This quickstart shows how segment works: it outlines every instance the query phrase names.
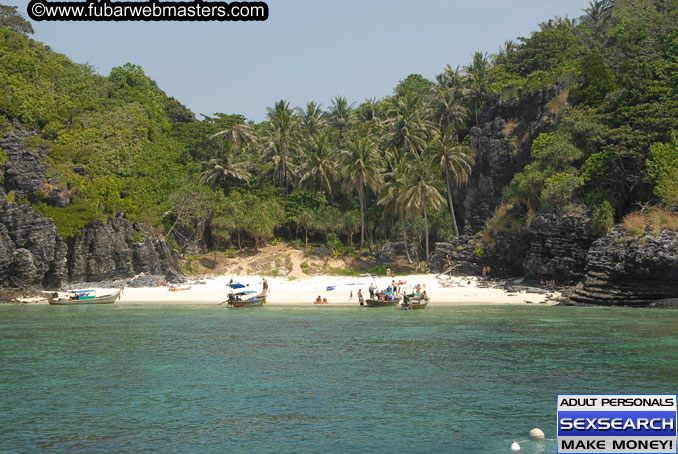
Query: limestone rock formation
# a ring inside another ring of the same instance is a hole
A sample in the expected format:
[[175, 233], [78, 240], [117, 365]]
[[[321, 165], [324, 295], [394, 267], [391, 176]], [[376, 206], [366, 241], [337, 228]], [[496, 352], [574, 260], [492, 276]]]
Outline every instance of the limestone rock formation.
[[641, 236], [631, 236], [618, 226], [605, 236], [594, 242], [588, 253], [585, 278], [570, 298], [576, 303], [645, 306], [656, 301], [678, 297], [678, 232], [665, 230], [656, 235], [648, 231]]
[[568, 216], [562, 217], [555, 214], [543, 214], [535, 217], [528, 229], [531, 236], [529, 250], [522, 264], [525, 276], [537, 280], [555, 280], [559, 283], [573, 283], [583, 277], [586, 264], [587, 251], [595, 238], [592, 221], [588, 216]]
[[29, 287], [58, 288], [65, 280], [67, 276], [66, 258], [67, 248], [52, 220], [39, 215], [29, 206], [14, 203], [2, 202], [0, 206], [0, 287]]
[[53, 206], [64, 207], [70, 203], [70, 195], [67, 190], [58, 187], [59, 181], [55, 178], [48, 178], [46, 172], [47, 167], [42, 160], [49, 150], [39, 146], [29, 146], [26, 140], [38, 135], [33, 131], [24, 128], [20, 125], [13, 123], [4, 137], [0, 138], [0, 150], [6, 154], [7, 160], [0, 167], [0, 184], [6, 195], [13, 191], [16, 202], [26, 199], [32, 202], [43, 201]]
[[82, 282], [95, 281], [133, 276], [140, 273], [164, 274], [168, 271], [176, 268], [176, 257], [165, 241], [144, 230], [142, 226], [138, 224], [132, 226], [126, 218], [119, 216], [110, 220], [105, 224], [97, 223], [86, 226], [81, 235], [69, 240], [68, 261], [68, 273], [70, 281]]
[[552, 131], [555, 116], [549, 108], [549, 104], [561, 91], [561, 87], [547, 87], [524, 97], [507, 101], [500, 101], [496, 96], [488, 102], [488, 107], [483, 113], [480, 127], [472, 128], [469, 138], [469, 145], [474, 150], [475, 164], [468, 183], [458, 198], [457, 209], [460, 225], [468, 235], [480, 231], [502, 201], [502, 192], [515, 174], [519, 172], [532, 160], [531, 153], [532, 142], [542, 133]]

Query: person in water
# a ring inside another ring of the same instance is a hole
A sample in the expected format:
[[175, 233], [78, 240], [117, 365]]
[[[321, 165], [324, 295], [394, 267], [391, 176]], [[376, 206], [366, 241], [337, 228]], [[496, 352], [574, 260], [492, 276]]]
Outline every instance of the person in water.
[[316, 299], [314, 303], [315, 304], [320, 304], [322, 303], [322, 299], [320, 295], [316, 298]]
[[324, 299], [323, 297], [322, 303], [324, 304], [328, 304], [328, 301], [326, 297]]

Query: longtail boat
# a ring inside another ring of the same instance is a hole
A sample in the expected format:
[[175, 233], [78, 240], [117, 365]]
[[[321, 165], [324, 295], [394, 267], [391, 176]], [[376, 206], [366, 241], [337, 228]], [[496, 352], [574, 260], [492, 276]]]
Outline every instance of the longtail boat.
[[112, 294], [97, 296], [96, 291], [91, 289], [83, 290], [73, 290], [68, 298], [49, 297], [49, 304], [54, 305], [69, 305], [112, 304], [119, 298], [124, 288], [120, 288], [116, 293]]
[[402, 298], [400, 295], [396, 295], [391, 293], [385, 293], [382, 298], [371, 299], [367, 299], [365, 302], [368, 307], [391, 307], [395, 306], [400, 302]]
[[254, 291], [241, 291], [234, 294], [233, 289], [242, 289], [248, 286], [240, 283], [232, 282], [226, 285], [231, 289], [226, 300], [218, 305], [227, 303], [225, 307], [230, 308], [259, 307], [266, 303], [266, 293], [258, 293]]
[[427, 306], [430, 301], [429, 297], [424, 295], [420, 293], [412, 293], [404, 296], [403, 302], [401, 303], [402, 309], [423, 309]]

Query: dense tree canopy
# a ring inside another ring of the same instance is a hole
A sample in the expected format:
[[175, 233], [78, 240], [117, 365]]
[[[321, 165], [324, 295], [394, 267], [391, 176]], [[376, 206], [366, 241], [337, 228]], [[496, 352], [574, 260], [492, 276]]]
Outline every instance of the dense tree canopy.
[[0, 129], [6, 133], [16, 121], [41, 133], [34, 143], [49, 149], [46, 159], [50, 177], [71, 194], [70, 206], [58, 209], [40, 198], [24, 201], [54, 219], [64, 236], [76, 235], [87, 222], [105, 220], [121, 211], [132, 220], [143, 220], [178, 246], [199, 240], [212, 247], [241, 247], [245, 241], [257, 246], [275, 236], [298, 241], [300, 235], [351, 251], [355, 234], [360, 235], [359, 250], [388, 239], [418, 242], [429, 253], [429, 243], [461, 232], [454, 205], [474, 166], [474, 151], [468, 147], [469, 131], [480, 124], [486, 102], [522, 96], [545, 86], [560, 86], [555, 130], [534, 140], [531, 161], [505, 190], [505, 200], [512, 208], [500, 210], [499, 216], [547, 210], [564, 214], [590, 212], [602, 232], [640, 204], [677, 205], [678, 154], [678, 3], [671, 0], [593, 0], [580, 19], [555, 18], [544, 23], [530, 36], [506, 42], [494, 56], [477, 52], [463, 69], [447, 66], [433, 81], [415, 73], [405, 78], [388, 97], [353, 104], [339, 94], [326, 109], [315, 101], [296, 108], [282, 98], [267, 110], [267, 120], [256, 125], [239, 115], [216, 114], [197, 120], [190, 110], [163, 92], [138, 66], [130, 63], [112, 69], [107, 77], [96, 74], [89, 66], [76, 64], [26, 36], [33, 28], [11, 7], [0, 6]]

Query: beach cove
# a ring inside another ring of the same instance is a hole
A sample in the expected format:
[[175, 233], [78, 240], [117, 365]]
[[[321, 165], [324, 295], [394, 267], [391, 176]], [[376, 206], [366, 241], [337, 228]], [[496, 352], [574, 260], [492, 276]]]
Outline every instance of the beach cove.
[[[328, 305], [339, 306], [359, 306], [357, 293], [360, 289], [367, 299], [369, 286], [373, 284], [380, 289], [385, 289], [394, 281], [407, 281], [400, 287], [405, 291], [411, 291], [419, 283], [431, 299], [430, 307], [438, 307], [476, 305], [488, 305], [555, 304], [555, 300], [546, 297], [559, 297], [558, 291], [537, 290], [534, 286], [529, 288], [540, 293], [527, 292], [523, 290], [510, 292], [501, 287], [501, 281], [486, 281], [470, 276], [465, 277], [441, 278], [434, 275], [411, 275], [393, 278], [373, 277], [316, 276], [299, 279], [255, 275], [253, 276], [225, 276], [204, 278], [177, 285], [176, 288], [188, 290], [172, 291], [166, 286], [158, 286], [155, 281], [149, 280], [148, 287], [135, 288], [125, 287], [120, 298], [115, 304], [139, 303], [156, 304], [217, 304], [224, 301], [228, 292], [228, 284], [233, 280], [246, 286], [245, 290], [258, 292], [262, 291], [264, 278], [268, 282], [269, 290], [266, 304], [271, 306], [282, 305], [312, 305], [317, 297], [327, 298]], [[113, 288], [100, 288], [88, 286], [96, 290], [98, 294], [113, 293]], [[26, 299], [27, 302], [46, 302], [36, 299]]]

